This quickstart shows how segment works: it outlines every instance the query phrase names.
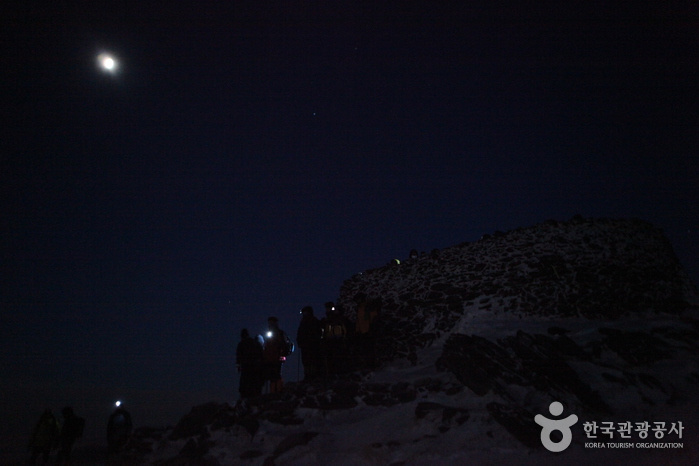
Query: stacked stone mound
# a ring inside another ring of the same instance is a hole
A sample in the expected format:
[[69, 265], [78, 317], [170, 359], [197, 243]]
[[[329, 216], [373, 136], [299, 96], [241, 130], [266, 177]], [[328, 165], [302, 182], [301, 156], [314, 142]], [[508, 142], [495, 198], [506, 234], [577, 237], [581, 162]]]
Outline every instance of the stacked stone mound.
[[364, 272], [346, 280], [341, 288], [339, 302], [353, 316], [355, 307], [354, 296], [358, 293], [383, 300], [382, 315], [385, 347], [380, 350], [387, 357], [408, 356], [418, 347], [426, 345], [442, 332], [449, 332], [464, 314], [476, 311], [518, 314], [522, 316], [578, 316], [596, 319], [613, 319], [625, 315], [650, 311], [676, 313], [685, 309], [687, 298], [697, 293], [679, 262], [670, 243], [660, 230], [645, 221], [633, 219], [587, 219], [577, 216], [567, 222], [549, 221], [535, 226], [487, 235], [476, 242], [463, 244]]

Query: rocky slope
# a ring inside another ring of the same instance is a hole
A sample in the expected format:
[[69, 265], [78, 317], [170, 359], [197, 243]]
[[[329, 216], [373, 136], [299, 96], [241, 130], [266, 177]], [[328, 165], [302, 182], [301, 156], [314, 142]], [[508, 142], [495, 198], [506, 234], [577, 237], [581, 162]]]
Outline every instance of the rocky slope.
[[[699, 421], [699, 322], [695, 290], [661, 232], [645, 222], [634, 220], [597, 220], [576, 218], [564, 223], [550, 221], [540, 225], [487, 236], [474, 243], [467, 243], [359, 274], [343, 283], [338, 301], [352, 317], [357, 292], [383, 300], [379, 344], [382, 366], [374, 372], [356, 372], [315, 383], [289, 383], [283, 395], [267, 395], [235, 407], [218, 402], [193, 408], [173, 429], [140, 429], [124, 456], [130, 461], [165, 464], [431, 464], [437, 461], [519, 464], [586, 464], [591, 461], [691, 463], [699, 457], [693, 443]], [[686, 441], [668, 432], [667, 439], [686, 443], [686, 448], [671, 450], [604, 451], [587, 449], [584, 422], [684, 422]], [[534, 423], [534, 414], [548, 414], [549, 404], [554, 400], [579, 417], [570, 449], [555, 455], [543, 449], [540, 439], [541, 427]]]
[[352, 316], [355, 307], [354, 298], [358, 292], [382, 301], [382, 314], [386, 336], [396, 345], [383, 348], [384, 357], [406, 356], [417, 347], [452, 329], [465, 316], [481, 311], [521, 316], [578, 317], [607, 320], [646, 312], [680, 313], [696, 295], [696, 289], [682, 268], [669, 242], [660, 230], [641, 220], [587, 219], [577, 216], [567, 222], [550, 221], [531, 227], [485, 235], [477, 242], [467, 243], [394, 263], [356, 275], [342, 284], [339, 302]]

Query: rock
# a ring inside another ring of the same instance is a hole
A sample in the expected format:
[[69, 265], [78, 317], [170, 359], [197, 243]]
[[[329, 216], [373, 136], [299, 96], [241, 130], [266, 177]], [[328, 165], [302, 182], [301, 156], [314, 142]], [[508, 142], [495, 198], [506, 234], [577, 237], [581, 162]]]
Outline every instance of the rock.
[[324, 398], [319, 398], [318, 408], [326, 410], [334, 410], [349, 409], [354, 407], [358, 404], [354, 397], [349, 396], [346, 394], [332, 394], [331, 396]]
[[220, 413], [231, 408], [226, 404], [221, 404], [212, 402], [202, 405], [193, 407], [190, 413], [182, 417], [178, 423], [174, 428], [170, 437], [171, 441], [203, 434], [206, 430], [208, 425], [212, 424]]
[[240, 455], [240, 459], [244, 460], [257, 458], [263, 455], [263, 452], [262, 452], [258, 450], [248, 450]]
[[632, 365], [648, 365], [671, 356], [668, 345], [658, 338], [650, 334], [643, 332], [625, 332], [620, 330], [608, 328], [600, 328], [599, 332], [605, 336], [603, 343], [610, 349], [615, 352], [623, 359]]
[[[647, 311], [677, 313], [686, 308], [688, 299], [696, 299], [697, 291], [682, 268], [669, 242], [662, 232], [648, 223], [634, 219], [586, 219], [576, 215], [566, 223], [550, 220], [539, 225], [496, 234], [480, 241], [460, 244], [420, 258], [405, 266], [381, 268], [356, 275], [343, 283], [337, 303], [345, 308], [350, 319], [356, 312], [355, 296], [359, 294], [392, 303], [382, 309], [379, 359], [384, 361], [411, 357], [420, 346], [422, 334], [436, 330], [449, 333], [464, 313], [472, 311], [475, 302], [481, 311], [514, 313], [520, 316], [576, 316], [594, 319], [612, 319]], [[563, 336], [564, 329], [552, 327], [553, 334]], [[430, 329], [423, 324], [428, 321], [433, 322]]]
[[[554, 391], [575, 396], [583, 408], [592, 413], [611, 414], [612, 410], [588, 384], [584, 383], [566, 361], [566, 357], [575, 358], [576, 354], [575, 350], [562, 351], [556, 341], [545, 335], [532, 335], [519, 331], [516, 335], [504, 338], [495, 343], [479, 336], [472, 336], [453, 334], [446, 343], [443, 353], [437, 363], [439, 369], [451, 371], [457, 379], [479, 396], [484, 396], [491, 390], [505, 399], [511, 399], [511, 386], [531, 387], [542, 392]], [[583, 357], [587, 359], [587, 354], [579, 350]]]
[[251, 437], [254, 437], [257, 432], [259, 428], [259, 423], [258, 419], [252, 416], [241, 418], [236, 422], [240, 425], [249, 433]]
[[460, 426], [469, 419], [469, 413], [467, 409], [446, 406], [433, 402], [419, 402], [415, 410], [415, 415], [417, 419], [424, 419], [429, 416], [433, 422], [439, 422], [438, 428], [442, 434], [447, 431], [454, 424]]
[[318, 435], [318, 432], [304, 432], [300, 433], [295, 433], [290, 435], [280, 442], [278, 446], [275, 448], [274, 455], [275, 457], [280, 455], [298, 446], [307, 444], [314, 438]]
[[484, 396], [490, 390], [499, 388], [495, 380], [504, 374], [500, 367], [513, 366], [514, 363], [504, 349], [482, 337], [455, 334], [448, 339], [444, 347], [443, 354], [437, 362], [437, 367], [443, 370], [450, 370], [457, 378], [461, 382], [479, 396]]
[[192, 438], [190, 438], [180, 451], [176, 459], [184, 459], [188, 462], [185, 464], [201, 464], [214, 466], [219, 464], [217, 460], [213, 458], [204, 458], [214, 444], [208, 433], [200, 436], [196, 441]]
[[491, 402], [486, 406], [493, 419], [501, 425], [512, 435], [523, 444], [532, 449], [544, 449], [540, 439], [541, 427], [534, 422], [534, 414], [522, 408], [515, 406], [511, 406], [495, 402]]

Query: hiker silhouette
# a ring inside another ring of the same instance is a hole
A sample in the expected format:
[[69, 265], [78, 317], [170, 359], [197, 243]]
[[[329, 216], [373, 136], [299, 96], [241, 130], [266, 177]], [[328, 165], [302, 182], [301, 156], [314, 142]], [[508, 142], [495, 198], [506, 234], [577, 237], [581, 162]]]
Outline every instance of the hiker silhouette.
[[121, 407], [119, 402], [117, 409], [109, 416], [107, 428], [108, 451], [110, 454], [120, 451], [126, 444], [132, 431], [132, 421], [131, 416], [127, 410]]
[[236, 349], [236, 364], [240, 375], [239, 392], [242, 398], [247, 398], [260, 396], [264, 382], [263, 372], [263, 347], [257, 339], [250, 336], [247, 329], [241, 329], [241, 340]]
[[70, 463], [73, 445], [78, 438], [82, 437], [84, 430], [85, 422], [84, 418], [79, 417], [75, 415], [72, 407], [67, 406], [62, 409], [63, 423], [60, 433], [60, 450], [57, 456], [57, 463], [59, 464]]
[[28, 450], [32, 455], [30, 461], [31, 464], [35, 464], [39, 456], [41, 455], [43, 462], [47, 464], [52, 449], [58, 445], [60, 430], [59, 424], [49, 408], [45, 409], [37, 423], [29, 442]]
[[301, 310], [302, 318], [297, 333], [297, 341], [298, 345], [301, 350], [301, 358], [304, 368], [304, 381], [312, 380], [318, 377], [321, 373], [321, 339], [323, 331], [319, 320], [315, 316], [312, 306], [306, 306]]

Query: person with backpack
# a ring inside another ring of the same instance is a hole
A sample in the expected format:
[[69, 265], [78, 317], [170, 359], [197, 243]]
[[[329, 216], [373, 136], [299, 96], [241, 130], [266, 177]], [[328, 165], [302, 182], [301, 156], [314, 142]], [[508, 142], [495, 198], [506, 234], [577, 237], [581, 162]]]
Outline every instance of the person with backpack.
[[63, 423], [60, 434], [60, 449], [57, 458], [57, 464], [69, 464], [71, 459], [71, 454], [73, 445], [78, 438], [82, 437], [84, 431], [85, 419], [74, 414], [72, 407], [67, 406], [62, 409]]
[[257, 339], [250, 336], [247, 329], [242, 329], [241, 334], [241, 340], [236, 349], [236, 365], [240, 375], [239, 392], [242, 398], [248, 398], [260, 396], [264, 382], [264, 377], [262, 373], [263, 359], [263, 347]]
[[270, 383], [270, 393], [280, 393], [283, 388], [283, 381], [281, 373], [282, 366], [288, 356], [293, 352], [294, 348], [293, 344], [284, 331], [279, 328], [278, 319], [272, 316], [268, 318], [268, 331], [265, 337], [265, 342], [263, 352], [263, 358], [266, 376]]
[[323, 320], [323, 339], [322, 339], [326, 373], [328, 375], [336, 375], [344, 372], [347, 368], [347, 328], [345, 320], [335, 307], [333, 302], [325, 302], [326, 317]]
[[132, 431], [132, 421], [130, 413], [122, 407], [120, 402], [117, 403], [117, 408], [109, 417], [107, 429], [108, 451], [109, 454], [113, 454], [119, 452], [126, 444]]
[[306, 306], [301, 311], [302, 317], [297, 334], [297, 342], [301, 351], [301, 358], [304, 368], [304, 381], [309, 381], [314, 379], [320, 375], [321, 371], [321, 340], [323, 331], [319, 320], [314, 316], [314, 312], [312, 306]]
[[36, 425], [29, 442], [28, 449], [31, 454], [30, 464], [35, 464], [40, 454], [44, 463], [48, 463], [51, 450], [58, 444], [60, 433], [60, 427], [55, 417], [52, 413], [50, 409], [45, 409]]

